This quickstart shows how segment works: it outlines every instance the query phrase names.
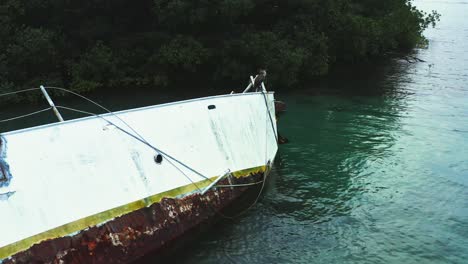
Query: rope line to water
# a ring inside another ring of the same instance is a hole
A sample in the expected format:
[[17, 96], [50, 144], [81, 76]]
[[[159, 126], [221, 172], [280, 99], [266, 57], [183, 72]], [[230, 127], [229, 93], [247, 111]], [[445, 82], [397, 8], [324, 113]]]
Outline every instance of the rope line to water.
[[275, 135], [276, 142], [278, 142], [278, 138], [275, 127], [274, 126], [274, 122], [270, 112], [270, 108], [268, 104], [267, 98], [265, 93], [262, 88], [261, 94], [262, 93], [267, 110], [270, 121], [271, 126], [273, 131], [274, 137]]
[[[238, 217], [244, 214], [254, 207], [258, 202], [260, 198], [263, 193], [266, 183], [269, 172], [269, 168], [271, 165], [269, 161], [267, 162], [266, 160], [266, 168], [263, 174], [263, 180], [261, 181], [262, 185], [260, 190], [255, 200], [248, 208], [234, 216], [230, 216], [227, 218], [233, 219]], [[266, 95], [262, 88], [262, 92], [267, 112], [268, 116], [269, 116], [270, 122], [276, 141], [277, 142], [279, 141], [278, 140], [274, 126], [273, 120], [271, 116], [270, 109], [267, 100]], [[265, 144], [265, 158], [268, 159], [267, 152], [267, 150], [268, 144]], [[266, 135], [268, 134], [266, 131]]]
[[48, 111], [52, 109], [52, 107], [50, 107], [45, 109], [44, 109], [33, 112], [26, 114], [14, 117], [1, 120], [0, 119], [0, 123], [3, 123], [12, 121], [24, 118], [38, 114]]
[[240, 187], [247, 187], [261, 184], [264, 182], [262, 181], [258, 181], [258, 182], [243, 184], [237, 184], [223, 185], [219, 185], [213, 186], [216, 188], [223, 188]]
[[[261, 181], [254, 183], [243, 185], [244, 187], [260, 184], [262, 184], [261, 188], [256, 198], [252, 204], [247, 208], [239, 213], [233, 216], [228, 216], [218, 211], [217, 213], [222, 217], [224, 218], [231, 219], [231, 220], [239, 217], [243, 215], [252, 209], [258, 202], [260, 198], [263, 193], [266, 183], [269, 172], [269, 167], [271, 166], [270, 161], [267, 161], [268, 157], [267, 151], [268, 149], [267, 139], [268, 131], [267, 125], [264, 127], [266, 128], [265, 137], [266, 137], [265, 142], [265, 160], [266, 168], [263, 174], [263, 178]], [[274, 136], [275, 136], [276, 142], [278, 142], [278, 140], [274, 126], [273, 119], [272, 119], [266, 96], [262, 88], [262, 92], [266, 108], [267, 113], [269, 117]]]
[[249, 187], [247, 186], [262, 184], [261, 188], [256, 198], [252, 204], [247, 208], [239, 213], [232, 216], [229, 216], [224, 214], [219, 211], [217, 211], [215, 212], [221, 216], [221, 217], [232, 220], [233, 219], [237, 218], [243, 215], [252, 209], [258, 202], [260, 198], [263, 193], [264, 187], [265, 187], [269, 171], [268, 172], [268, 168], [269, 164], [267, 164], [267, 168], [263, 174], [263, 178], [261, 181], [254, 183], [249, 184], [251, 185], [245, 186], [232, 186], [235, 187]]

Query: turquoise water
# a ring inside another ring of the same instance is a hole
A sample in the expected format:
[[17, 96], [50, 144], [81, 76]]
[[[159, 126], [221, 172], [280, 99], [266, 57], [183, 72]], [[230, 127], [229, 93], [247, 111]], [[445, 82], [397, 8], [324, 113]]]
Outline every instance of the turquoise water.
[[416, 50], [414, 55], [427, 62], [409, 63], [405, 60], [394, 60], [362, 73], [340, 74], [320, 84], [277, 96], [288, 104], [288, 114], [280, 120], [280, 131], [291, 140], [290, 144], [281, 146], [272, 180], [262, 201], [246, 215], [234, 221], [223, 222], [173, 256], [173, 261], [180, 263], [468, 263], [468, 21], [468, 1], [416, 1], [417, 6], [426, 10], [437, 9], [443, 16], [437, 28], [426, 31], [430, 44], [428, 49]]

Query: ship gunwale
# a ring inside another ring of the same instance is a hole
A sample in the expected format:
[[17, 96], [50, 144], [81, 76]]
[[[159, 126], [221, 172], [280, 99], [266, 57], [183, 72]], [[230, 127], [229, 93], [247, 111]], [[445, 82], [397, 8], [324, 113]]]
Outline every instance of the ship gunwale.
[[196, 98], [166, 103], [147, 106], [118, 111], [107, 113], [100, 114], [97, 116], [91, 116], [68, 120], [62, 122], [58, 122], [42, 125], [16, 130], [5, 132], [0, 133], [0, 134], [5, 136], [28, 132], [41, 129], [46, 128], [81, 122], [102, 117], [108, 117], [128, 113], [147, 110], [152, 109], [175, 105], [207, 100], [221, 98], [239, 96], [250, 96], [264, 93], [263, 94], [267, 95], [271, 94], [275, 95], [273, 91], [265, 92], [256, 92], [227, 94]]

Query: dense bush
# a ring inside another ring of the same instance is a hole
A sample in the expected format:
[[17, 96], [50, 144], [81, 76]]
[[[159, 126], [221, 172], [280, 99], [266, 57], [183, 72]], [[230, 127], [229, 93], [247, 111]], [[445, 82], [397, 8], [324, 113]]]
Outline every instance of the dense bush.
[[356, 63], [382, 56], [393, 51], [411, 49], [424, 40], [422, 33], [424, 29], [438, 19], [438, 13], [427, 15], [416, 9], [409, 0], [177, 0], [143, 0], [139, 1], [117, 0], [0, 0], [0, 92], [32, 87], [41, 84], [66, 86], [80, 92], [125, 86], [157, 88], [187, 84], [207, 83], [242, 83], [248, 75], [260, 68], [268, 68], [270, 84], [277, 88], [292, 86], [302, 81], [326, 74], [331, 66], [338, 63]]

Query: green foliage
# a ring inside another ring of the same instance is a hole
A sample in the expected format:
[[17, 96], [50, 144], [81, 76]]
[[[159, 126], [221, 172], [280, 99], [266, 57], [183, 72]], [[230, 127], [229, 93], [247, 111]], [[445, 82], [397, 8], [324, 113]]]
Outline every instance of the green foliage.
[[61, 60], [60, 55], [61, 48], [60, 45], [61, 40], [55, 33], [44, 29], [26, 28], [18, 30], [14, 35], [11, 41], [7, 46], [4, 53], [7, 62], [8, 68], [15, 69], [23, 69], [18, 71], [7, 70], [9, 79], [14, 82], [26, 81], [26, 85], [29, 85], [31, 81], [43, 79], [43, 81], [47, 81], [47, 78], [51, 75], [58, 75], [58, 66]]
[[204, 34], [224, 32], [227, 30], [232, 30], [235, 25], [240, 19], [249, 15], [254, 8], [257, 1], [251, 0], [164, 0], [154, 0], [154, 12], [158, 19], [159, 24], [165, 29], [171, 32], [188, 33], [193, 33], [198, 32]]
[[393, 51], [410, 49], [425, 42], [422, 32], [429, 26], [434, 26], [441, 16], [437, 13], [425, 14], [413, 6], [410, 0], [291, 0], [287, 1], [271, 0], [143, 0], [139, 1], [117, 0], [66, 1], [54, 0], [2, 0], [0, 9], [0, 92], [32, 87], [41, 84], [66, 86], [82, 92], [115, 87], [156, 87], [194, 85], [198, 83], [243, 83], [248, 75], [253, 74], [258, 68], [267, 68], [269, 76], [270, 87], [279, 88], [288, 87], [326, 74], [331, 66], [338, 63], [355, 63], [383, 56]]
[[[63, 85], [62, 70], [60, 67], [62, 61], [61, 52], [63, 50], [61, 38], [55, 33], [45, 29], [37, 28], [22, 27], [11, 33], [9, 40], [0, 54], [0, 91], [9, 91], [27, 88], [36, 87], [41, 84], [47, 83], [51, 85]], [[34, 100], [34, 96], [25, 95], [27, 100]], [[22, 97], [16, 99], [21, 99]]]
[[159, 65], [164, 66], [162, 67], [170, 71], [180, 71], [193, 73], [207, 61], [209, 52], [206, 48], [204, 48], [202, 43], [190, 37], [181, 36], [177, 36], [167, 44], [162, 45], [155, 59]]
[[71, 71], [72, 81], [71, 86], [78, 91], [88, 91], [103, 87], [113, 87], [113, 80], [118, 79], [120, 72], [118, 68], [118, 62], [114, 55], [112, 50], [101, 42], [99, 42], [81, 57], [78, 62], [73, 64], [71, 67]]

